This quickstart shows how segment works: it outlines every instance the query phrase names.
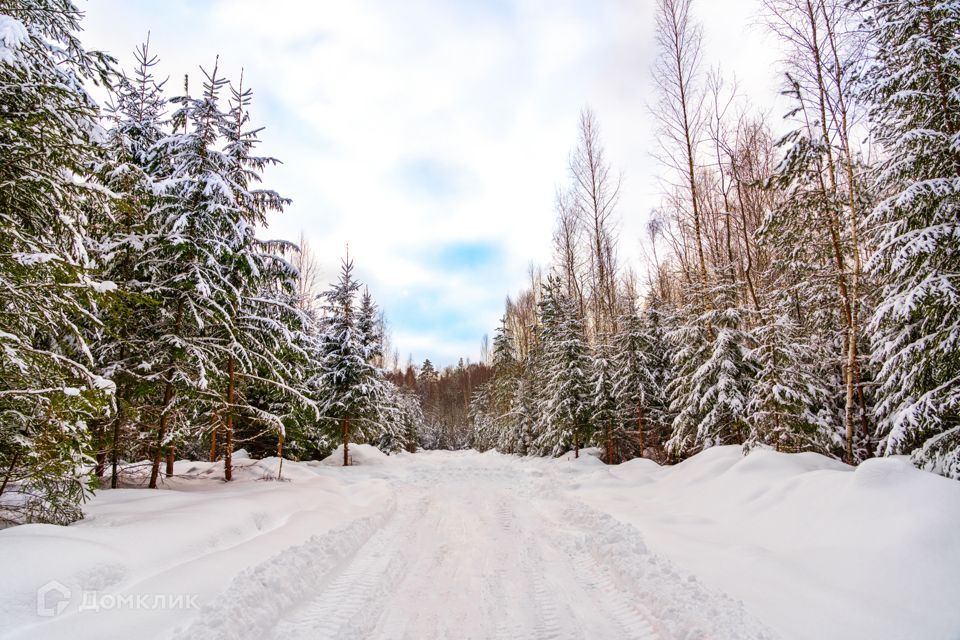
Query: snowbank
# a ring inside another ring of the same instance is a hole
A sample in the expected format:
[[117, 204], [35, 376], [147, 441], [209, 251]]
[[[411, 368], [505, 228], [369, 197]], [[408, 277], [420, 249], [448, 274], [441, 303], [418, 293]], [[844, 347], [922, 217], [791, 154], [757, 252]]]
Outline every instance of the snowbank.
[[652, 547], [708, 581], [714, 587], [744, 601], [749, 609], [787, 638], [960, 638], [960, 535], [960, 483], [913, 468], [904, 458], [870, 459], [855, 469], [815, 453], [787, 454], [758, 449], [743, 457], [739, 446], [712, 448], [673, 467], [659, 467], [646, 461], [634, 461], [610, 468], [615, 480], [580, 481], [573, 492], [593, 506], [643, 531]]
[[601, 459], [603, 454], [602, 450], [597, 447], [592, 447], [588, 448], [583, 448], [579, 450], [579, 456], [577, 456], [575, 451], [571, 450], [566, 452], [556, 459], [561, 461], [584, 465], [588, 465], [600, 467], [605, 465]]
[[[223, 483], [223, 462], [176, 461], [174, 478], [161, 478], [161, 490], [126, 488], [100, 491], [84, 507], [85, 518], [69, 526], [25, 525], [0, 531], [0, 635], [4, 637], [31, 638], [123, 637], [168, 638], [176, 625], [190, 622], [207, 602], [227, 589], [235, 577], [245, 570], [268, 561], [279, 552], [306, 544], [313, 538], [351, 525], [359, 519], [379, 518], [393, 507], [392, 489], [378, 478], [351, 479], [349, 486], [341, 482], [342, 470], [283, 460], [283, 477], [293, 482], [275, 482], [280, 459], [270, 457], [262, 460], [240, 459], [234, 465], [234, 482]], [[38, 615], [37, 590], [49, 584], [68, 591], [63, 611], [52, 617]], [[179, 609], [146, 609], [155, 596], [179, 598]], [[80, 610], [85, 598], [96, 594], [99, 610]], [[128, 601], [121, 607], [119, 598], [149, 594], [150, 602]], [[141, 464], [128, 465], [141, 470]]]
[[[374, 446], [366, 444], [353, 444], [349, 446], [348, 453], [351, 462], [351, 466], [375, 466], [389, 464], [391, 461], [389, 457]], [[343, 466], [343, 446], [340, 445], [327, 457], [322, 460], [321, 464], [327, 466]]]

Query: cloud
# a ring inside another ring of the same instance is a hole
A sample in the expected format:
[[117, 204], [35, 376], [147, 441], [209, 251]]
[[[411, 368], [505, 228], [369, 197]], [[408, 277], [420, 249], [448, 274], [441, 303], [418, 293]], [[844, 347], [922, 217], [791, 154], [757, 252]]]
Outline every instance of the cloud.
[[470, 193], [476, 189], [478, 183], [476, 177], [471, 174], [469, 170], [442, 159], [425, 157], [402, 158], [395, 169], [394, 178], [400, 188], [408, 190], [411, 194], [427, 198], [448, 199], [458, 197], [469, 197]]
[[[359, 272], [390, 318], [399, 351], [452, 365], [461, 354], [477, 360], [482, 333], [492, 333], [501, 314], [504, 296], [525, 286], [528, 264], [549, 261], [555, 188], [567, 179], [567, 157], [575, 141], [578, 110], [589, 103], [598, 114], [610, 162], [624, 173], [621, 255], [635, 265], [643, 223], [658, 197], [651, 155], [653, 125], [646, 105], [654, 100], [648, 72], [653, 60], [653, 1], [535, 0], [406, 0], [297, 1], [221, 0], [207, 2], [100, 0], [87, 6], [87, 37], [92, 46], [109, 49], [123, 60], [148, 30], [173, 92], [180, 89], [182, 76], [220, 55], [222, 69], [233, 78], [241, 72], [255, 92], [253, 120], [264, 126], [262, 151], [284, 161], [267, 174], [268, 183], [294, 202], [270, 227], [270, 236], [294, 238], [303, 230], [332, 281], [348, 242]], [[753, 55], [742, 29], [757, 1], [706, 5], [708, 36], [715, 21], [725, 28], [714, 47], [731, 53], [733, 63]], [[770, 75], [763, 63], [753, 62], [758, 77]]]

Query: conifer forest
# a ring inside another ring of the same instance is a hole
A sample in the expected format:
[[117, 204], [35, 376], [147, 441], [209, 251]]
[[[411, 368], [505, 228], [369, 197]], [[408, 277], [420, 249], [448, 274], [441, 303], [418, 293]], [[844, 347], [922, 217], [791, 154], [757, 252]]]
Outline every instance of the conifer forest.
[[[749, 33], [772, 45], [748, 54], [769, 73], [772, 100], [742, 87], [738, 69], [715, 48], [723, 6], [702, 0], [474, 3], [428, 0], [384, 11], [433, 16], [468, 48], [481, 32], [495, 51], [514, 51], [492, 20], [531, 20], [570, 11], [569, 30], [544, 28], [517, 41], [552, 64], [589, 65], [576, 40], [609, 14], [600, 43], [636, 18], [645, 33], [629, 73], [644, 81], [643, 108], [611, 118], [572, 80], [546, 99], [572, 101], [551, 190], [532, 179], [523, 187], [554, 203], [543, 216], [501, 200], [505, 218], [479, 216], [474, 231], [530, 242], [529, 264], [497, 282], [465, 255], [457, 276], [497, 299], [499, 320], [471, 338], [477, 348], [453, 357], [410, 338], [411, 332], [485, 313], [475, 294], [452, 301], [393, 289], [379, 271], [405, 268], [370, 256], [391, 232], [371, 227], [335, 252], [308, 220], [333, 214], [296, 208], [300, 195], [278, 171], [300, 172], [320, 195], [339, 186], [301, 155], [285, 159], [273, 87], [253, 86], [241, 60], [218, 55], [173, 68], [194, 55], [184, 26], [183, 45], [164, 50], [179, 34], [148, 1], [127, 6], [158, 21], [148, 34], [116, 31], [123, 50], [96, 41], [85, 22], [106, 7], [78, 0], [0, 0], [0, 574], [0, 637], [315, 638], [957, 638], [960, 634], [960, 3], [955, 0], [736, 0], [750, 15]], [[276, 8], [331, 27], [318, 41], [354, 38], [362, 50], [408, 27], [393, 19], [341, 32], [334, 3], [280, 2]], [[436, 188], [443, 172], [426, 164], [414, 175], [444, 211], [467, 187]], [[213, 0], [169, 9], [229, 16], [243, 4]], [[423, 99], [441, 104], [464, 85], [437, 75]], [[503, 79], [492, 96], [512, 109], [511, 92], [538, 91]], [[382, 1], [340, 7], [361, 26]], [[649, 175], [635, 176], [617, 163], [635, 155]], [[450, 65], [482, 65], [453, 46]], [[411, 66], [425, 60], [401, 48], [388, 52]], [[642, 130], [652, 145], [630, 149], [631, 130]], [[644, 184], [656, 185], [645, 210], [635, 206]], [[337, 69], [340, 60], [304, 61], [304, 84], [314, 63]], [[333, 131], [350, 124], [332, 119], [316, 126]], [[513, 155], [542, 158], [517, 142]], [[490, 229], [513, 217], [515, 229]]]

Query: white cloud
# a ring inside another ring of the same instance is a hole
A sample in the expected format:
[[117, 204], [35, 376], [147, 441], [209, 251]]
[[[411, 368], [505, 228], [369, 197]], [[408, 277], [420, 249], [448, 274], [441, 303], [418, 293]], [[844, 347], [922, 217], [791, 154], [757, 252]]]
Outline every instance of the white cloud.
[[[219, 53], [223, 68], [234, 78], [243, 66], [245, 80], [255, 89], [255, 117], [265, 128], [263, 150], [285, 161], [267, 178], [295, 203], [272, 226], [269, 234], [296, 238], [302, 228], [332, 279], [347, 242], [360, 272], [388, 313], [404, 299], [427, 295], [446, 308], [458, 303], [459, 313], [492, 331], [501, 313], [503, 296], [524, 285], [528, 263], [548, 261], [555, 185], [566, 181], [566, 158], [575, 141], [578, 110], [588, 102], [598, 114], [611, 163], [624, 172], [622, 254], [635, 263], [642, 224], [657, 199], [650, 150], [653, 129], [646, 105], [654, 101], [648, 72], [653, 60], [653, 3], [622, 0], [502, 0], [498, 2], [431, 0], [369, 0], [301, 2], [293, 0], [146, 3], [123, 0], [100, 0], [86, 8], [89, 45], [112, 51], [123, 60], [148, 30], [176, 91], [186, 70], [197, 83], [196, 64], [208, 66]], [[746, 29], [758, 2], [704, 4], [708, 46], [741, 74], [748, 91], [765, 86], [771, 66], [748, 47], [762, 45], [759, 32]], [[477, 359], [481, 335], [455, 339], [425, 330], [432, 321], [405, 317], [393, 325], [399, 351], [452, 364], [460, 354]], [[485, 240], [502, 247], [502, 260], [471, 271], [451, 271], [420, 259], [436, 247], [466, 240]], [[421, 162], [422, 176], [409, 165]]]

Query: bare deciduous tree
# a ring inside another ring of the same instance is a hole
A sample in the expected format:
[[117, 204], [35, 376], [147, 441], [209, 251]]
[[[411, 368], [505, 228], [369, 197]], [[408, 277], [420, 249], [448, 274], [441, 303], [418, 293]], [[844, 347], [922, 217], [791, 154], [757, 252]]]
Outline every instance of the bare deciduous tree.
[[613, 330], [616, 320], [616, 256], [617, 234], [614, 212], [618, 201], [621, 182], [619, 176], [613, 176], [605, 159], [597, 122], [592, 110], [584, 109], [581, 113], [578, 145], [570, 159], [570, 169], [573, 182], [570, 194], [570, 203], [588, 240], [589, 292], [594, 334]]

